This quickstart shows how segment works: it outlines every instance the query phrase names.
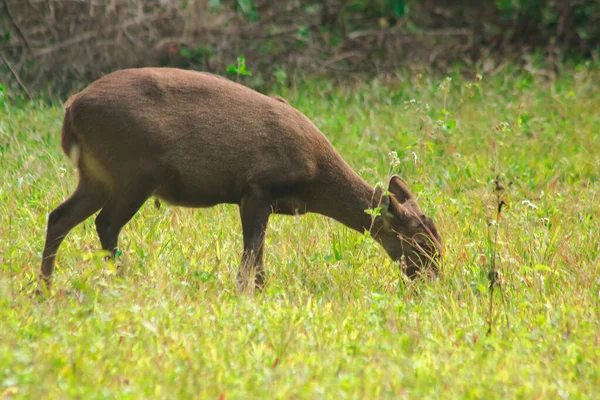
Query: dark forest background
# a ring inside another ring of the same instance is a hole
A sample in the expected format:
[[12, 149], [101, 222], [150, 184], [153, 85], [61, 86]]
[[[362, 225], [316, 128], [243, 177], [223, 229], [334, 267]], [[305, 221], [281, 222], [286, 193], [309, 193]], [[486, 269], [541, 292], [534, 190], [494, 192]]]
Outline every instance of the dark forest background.
[[[38, 93], [64, 94], [80, 88], [103, 74], [119, 68], [146, 66], [171, 66], [208, 71], [234, 77], [255, 88], [263, 89], [273, 84], [288, 84], [299, 74], [312, 76], [323, 75], [336, 79], [394, 73], [404, 68], [422, 68], [445, 71], [456, 68], [467, 71], [490, 72], [503, 63], [509, 62], [550, 73], [567, 60], [576, 62], [596, 58], [600, 34], [600, 0], [497, 0], [493, 1], [441, 0], [325, 0], [321, 1], [267, 0], [0, 0], [0, 81], [10, 96], [17, 96], [27, 91], [33, 96]], [[247, 72], [239, 61], [240, 55], [245, 58]]]

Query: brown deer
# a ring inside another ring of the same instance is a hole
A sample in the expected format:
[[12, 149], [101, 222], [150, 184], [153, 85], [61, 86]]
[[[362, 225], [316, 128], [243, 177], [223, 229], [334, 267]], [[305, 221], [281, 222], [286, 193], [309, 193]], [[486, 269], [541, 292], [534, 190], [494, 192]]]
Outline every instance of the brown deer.
[[[153, 196], [173, 205], [189, 207], [210, 207], [221, 203], [238, 204], [241, 217], [244, 248], [237, 280], [238, 287], [245, 289], [251, 281], [249, 274], [254, 271], [254, 284], [261, 289], [264, 284], [263, 251], [268, 220], [272, 213], [292, 215], [310, 212], [328, 216], [359, 232], [367, 230], [383, 247], [393, 260], [406, 259], [406, 274], [414, 279], [424, 266], [437, 273], [436, 259], [441, 249], [441, 240], [433, 221], [423, 214], [405, 182], [395, 175], [390, 179], [388, 191], [371, 187], [344, 161], [317, 127], [304, 115], [281, 98], [264, 95], [242, 85], [212, 74], [167, 68], [141, 68], [116, 71], [102, 77], [68, 100], [62, 128], [62, 149], [78, 169], [79, 181], [75, 192], [49, 215], [41, 269], [42, 284], [46, 290], [50, 288], [56, 254], [61, 243], [70, 230], [99, 210], [95, 223], [102, 247], [114, 258], [120, 231], [147, 200]], [[364, 212], [379, 207], [379, 212]]]

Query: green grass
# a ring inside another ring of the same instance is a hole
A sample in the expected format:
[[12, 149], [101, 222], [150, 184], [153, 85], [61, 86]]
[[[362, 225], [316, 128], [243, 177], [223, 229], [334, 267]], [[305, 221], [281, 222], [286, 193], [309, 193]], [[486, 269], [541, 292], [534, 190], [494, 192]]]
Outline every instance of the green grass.
[[[264, 258], [270, 276], [265, 293], [250, 297], [237, 295], [234, 282], [241, 251], [241, 230], [236, 206], [220, 206], [203, 210], [163, 207], [157, 211], [149, 201], [126, 227], [120, 239], [125, 267], [121, 272], [103, 261], [92, 218], [73, 230], [59, 251], [53, 296], [42, 303], [32, 295], [44, 238], [47, 214], [72, 192], [77, 177], [59, 147], [62, 108], [29, 103], [20, 107], [0, 102], [0, 392], [4, 398], [408, 398], [596, 398], [600, 393], [600, 85], [600, 73], [596, 66], [564, 69], [553, 81], [510, 69], [482, 78], [401, 75], [397, 78], [336, 87], [324, 81], [277, 92], [315, 121], [343, 156], [369, 183], [385, 182], [393, 172], [407, 179], [425, 212], [437, 222], [447, 248], [441, 278], [427, 283], [408, 283], [380, 247], [370, 239], [322, 216], [272, 217]], [[497, 201], [494, 180], [497, 174], [507, 189], [500, 194], [507, 204], [499, 224], [495, 258], [504, 282], [493, 298], [493, 333], [487, 336], [489, 313], [488, 271], [493, 258]]]

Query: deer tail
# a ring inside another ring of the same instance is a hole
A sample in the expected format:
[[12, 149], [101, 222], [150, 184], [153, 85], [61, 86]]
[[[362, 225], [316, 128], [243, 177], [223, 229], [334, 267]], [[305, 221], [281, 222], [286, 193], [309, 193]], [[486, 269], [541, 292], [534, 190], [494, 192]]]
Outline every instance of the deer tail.
[[74, 131], [71, 119], [71, 112], [70, 107], [75, 97], [70, 97], [65, 106], [65, 115], [63, 120], [61, 140], [61, 146], [63, 151], [69, 158], [72, 164], [78, 169], [81, 153], [80, 145]]

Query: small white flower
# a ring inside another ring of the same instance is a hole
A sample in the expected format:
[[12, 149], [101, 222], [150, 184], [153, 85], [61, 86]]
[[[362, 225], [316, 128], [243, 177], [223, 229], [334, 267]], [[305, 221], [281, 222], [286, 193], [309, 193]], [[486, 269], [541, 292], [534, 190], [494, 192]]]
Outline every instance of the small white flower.
[[524, 200], [520, 203], [523, 205], [525, 205], [529, 208], [534, 209], [538, 209], [538, 206], [534, 204], [529, 200]]
[[397, 153], [396, 151], [392, 151], [388, 153], [388, 155], [391, 159], [390, 163], [392, 167], [400, 164], [400, 161], [397, 155]]

